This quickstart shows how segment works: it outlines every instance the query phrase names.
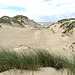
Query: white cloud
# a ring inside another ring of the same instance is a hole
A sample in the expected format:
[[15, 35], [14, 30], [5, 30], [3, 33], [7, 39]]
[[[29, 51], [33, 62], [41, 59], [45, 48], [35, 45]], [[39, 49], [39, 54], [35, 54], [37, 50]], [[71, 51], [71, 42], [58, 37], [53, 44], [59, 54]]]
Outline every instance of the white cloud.
[[[75, 15], [74, 16], [75, 10], [75, 0], [0, 0], [0, 4], [2, 5], [9, 6], [13, 6], [22, 7], [26, 9], [26, 11], [20, 10], [22, 11], [16, 11], [5, 9], [0, 9], [0, 14], [1, 12], [0, 16], [6, 15], [13, 16], [19, 14], [21, 14], [27, 16], [31, 19], [34, 19], [36, 21], [46, 21], [44, 20], [48, 21], [46, 20], [50, 21], [52, 17], [52, 20], [56, 20], [57, 21], [59, 19], [63, 18], [74, 17]], [[5, 12], [7, 13], [4, 13]]]
[[11, 16], [11, 17], [15, 15], [15, 12], [12, 11], [7, 9], [0, 9], [0, 16], [5, 16], [6, 15]]

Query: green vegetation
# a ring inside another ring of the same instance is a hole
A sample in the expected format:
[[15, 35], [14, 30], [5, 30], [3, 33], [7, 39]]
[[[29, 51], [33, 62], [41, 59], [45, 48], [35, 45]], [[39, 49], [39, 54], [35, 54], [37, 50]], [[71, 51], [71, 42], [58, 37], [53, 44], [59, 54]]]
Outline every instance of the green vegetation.
[[16, 19], [22, 18], [20, 19], [25, 18], [29, 18], [27, 17], [22, 15], [19, 15], [12, 17]]
[[65, 27], [70, 23], [68, 22], [64, 23], [59, 27]]
[[2, 16], [1, 18], [5, 19], [9, 19], [11, 17], [7, 16]]
[[63, 20], [59, 20], [58, 23], [62, 23], [66, 21], [69, 21], [71, 19], [61, 19]]
[[75, 44], [75, 42], [71, 43], [74, 44]]
[[63, 34], [68, 33], [72, 34], [73, 27], [74, 29], [75, 27], [75, 21], [71, 22], [70, 24], [70, 22], [66, 22], [61, 25], [60, 27], [64, 29], [65, 30], [61, 33], [65, 33]]
[[54, 55], [53, 53], [47, 52], [49, 51], [39, 49], [35, 50], [34, 54], [33, 52], [31, 52], [28, 54], [24, 53], [26, 52], [21, 52], [21, 54], [15, 52], [15, 51], [7, 49], [8, 48], [1, 48], [0, 51], [0, 72], [1, 72], [11, 69], [17, 68], [18, 69], [22, 69], [20, 70], [24, 69], [33, 70], [38, 70], [38, 68], [43, 67], [53, 67], [59, 70], [59, 69], [63, 69], [67, 68], [68, 75], [70, 74], [68, 73], [73, 73], [70, 75], [75, 75], [75, 55], [73, 55], [74, 59], [73, 57], [73, 62], [67, 59], [66, 57]]
[[26, 16], [18, 15], [14, 17], [4, 16], [3, 15], [0, 19], [0, 23], [5, 23], [6, 24], [13, 25], [12, 22], [16, 23], [24, 27], [23, 24], [25, 24], [23, 20], [21, 19], [24, 18], [28, 18]]
[[75, 20], [75, 18], [72, 18], [68, 19], [63, 19], [58, 21], [58, 23], [61, 23], [72, 20]]
[[21, 25], [23, 24], [19, 21], [17, 20], [19, 19], [12, 18], [12, 22], [17, 23], [20, 25]]
[[12, 25], [11, 24], [11, 19], [9, 17], [8, 19], [4, 18], [0, 18], [0, 23], [4, 23]]

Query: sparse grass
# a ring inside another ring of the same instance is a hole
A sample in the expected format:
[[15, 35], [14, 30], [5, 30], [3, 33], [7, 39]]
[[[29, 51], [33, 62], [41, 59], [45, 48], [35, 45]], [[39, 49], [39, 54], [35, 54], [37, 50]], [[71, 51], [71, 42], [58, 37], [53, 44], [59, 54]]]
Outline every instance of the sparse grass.
[[66, 21], [69, 21], [71, 19], [61, 19], [63, 20], [59, 20], [58, 23], [62, 23]]
[[13, 18], [12, 17], [12, 22], [17, 23], [17, 24], [21, 25], [23, 24], [19, 21], [17, 20], [19, 19]]
[[73, 28], [75, 28], [75, 21], [71, 22], [73, 23], [67, 22], [63, 23], [60, 27], [64, 29], [64, 31], [62, 33], [66, 34], [67, 33], [73, 34]]
[[49, 52], [45, 50], [39, 49], [35, 50], [35, 52], [31, 52], [28, 54], [24, 53], [26, 52], [21, 52], [21, 54], [15, 52], [15, 51], [4, 48], [1, 48], [0, 51], [0, 72], [1, 72], [11, 69], [17, 68], [18, 69], [22, 69], [20, 70], [24, 69], [33, 70], [38, 70], [38, 68], [43, 67], [53, 67], [57, 69], [57, 70], [61, 69], [65, 68], [63, 69], [67, 68], [67, 71], [69, 74], [72, 73], [72, 75], [75, 75], [75, 55], [73, 55], [74, 57], [73, 62], [72, 62], [65, 57], [61, 56], [54, 55], [54, 54]]
[[[20, 16], [10, 17], [6, 16], [2, 16], [0, 19], [0, 23], [4, 23], [7, 24], [12, 25], [12, 22], [19, 24], [21, 27], [25, 27], [22, 25], [25, 24], [23, 20], [21, 19], [23, 18], [27, 18], [27, 17], [19, 15]], [[22, 21], [19, 21], [19, 17], [21, 20]]]
[[65, 27], [70, 23], [68, 22], [64, 23], [59, 27]]
[[68, 19], [63, 19], [58, 21], [58, 23], [61, 23], [72, 20], [75, 20], [75, 18], [72, 18]]

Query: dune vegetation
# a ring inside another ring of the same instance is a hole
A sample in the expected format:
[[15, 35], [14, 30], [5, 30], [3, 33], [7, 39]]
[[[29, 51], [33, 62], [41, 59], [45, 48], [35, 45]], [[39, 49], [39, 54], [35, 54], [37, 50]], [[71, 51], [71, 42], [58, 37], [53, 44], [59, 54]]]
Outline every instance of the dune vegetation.
[[[61, 53], [63, 49], [63, 52], [70, 51], [70, 52], [74, 53], [75, 51], [75, 42], [73, 36], [71, 37], [64, 36], [65, 34], [69, 34], [74, 35], [75, 33], [73, 33], [74, 31], [75, 25], [75, 21], [73, 19], [65, 19], [58, 21], [58, 23], [50, 25], [44, 26], [45, 25], [41, 25], [41, 26], [36, 23], [34, 22], [36, 21], [29, 20], [27, 17], [20, 15], [13, 17], [4, 16], [0, 18], [0, 23], [1, 23], [0, 27], [3, 29], [1, 29], [0, 33], [2, 34], [0, 38], [1, 40], [0, 39], [1, 44], [2, 46], [2, 44], [7, 46], [8, 45], [14, 46], [13, 47], [13, 49], [11, 49], [0, 47], [0, 72], [2, 72], [12, 69], [16, 69], [14, 68], [21, 70], [27, 70], [36, 71], [41, 69], [39, 68], [46, 67], [51, 67], [56, 69], [57, 70], [63, 69], [63, 70], [67, 69], [67, 75], [75, 75], [75, 55], [73, 54], [72, 55], [73, 57], [71, 61], [69, 58], [68, 56], [68, 58], [64, 56], [63, 57], [60, 53], [60, 55], [57, 55], [49, 51], [48, 52], [49, 49], [53, 50], [59, 50]], [[16, 52], [16, 49], [14, 45], [16, 45], [16, 47], [20, 45], [25, 44], [25, 43], [29, 44], [33, 44], [31, 45], [34, 47], [40, 48], [38, 46], [45, 48], [44, 46], [47, 45], [46, 48], [47, 49], [48, 49], [48, 50], [41, 49], [36, 49], [30, 48], [32, 49], [33, 49], [33, 50], [27, 53], [26, 53], [24, 49], [21, 53], [19, 50], [19, 49], [24, 48], [22, 49], [26, 48], [25, 49], [29, 50], [29, 48], [24, 46], [22, 47], [17, 48], [18, 50], [18, 52]], [[4, 25], [8, 25], [13, 26], [9, 28], [2, 28], [3, 24], [4, 22]], [[12, 27], [26, 27], [29, 29], [24, 28], [26, 29], [21, 28], [23, 29], [15, 28], [13, 29]], [[29, 27], [28, 28], [27, 25], [29, 26], [29, 24], [35, 28]], [[63, 34], [61, 38], [61, 33]], [[74, 21], [71, 21], [69, 20], [73, 20]], [[40, 43], [38, 44], [35, 43]], [[72, 39], [73, 37], [73, 41]], [[58, 24], [59, 23], [61, 24]], [[58, 27], [60, 28], [57, 28]], [[11, 41], [12, 40], [14, 41]], [[43, 46], [40, 46], [41, 45]], [[56, 48], [53, 48], [54, 47]]]
[[[23, 26], [22, 24], [22, 21], [19, 21], [18, 19], [17, 20], [18, 16], [15, 16], [15, 17], [3, 16], [0, 18], [0, 23], [5, 23], [5, 24], [8, 24], [12, 26], [12, 22], [14, 22], [15, 23]], [[16, 17], [17, 17], [17, 18]]]
[[11, 25], [11, 20], [8, 16], [4, 16], [0, 18], [0, 23], [3, 23]]
[[73, 32], [73, 28], [75, 28], [75, 21], [71, 22], [67, 22], [63, 23], [60, 27], [64, 29], [65, 30], [61, 33], [67, 34], [65, 33], [69, 33], [72, 34]]
[[1, 48], [0, 53], [0, 72], [2, 72], [10, 69], [14, 69], [17, 68], [15, 69], [25, 70], [23, 69], [27, 70], [25, 69], [32, 70], [37, 70], [42, 67], [52, 67], [58, 70], [61, 69], [67, 69], [67, 74], [70, 75], [68, 74], [75, 75], [75, 55], [73, 55], [74, 59], [73, 57], [73, 62], [67, 59], [66, 57], [54, 55], [51, 51], [51, 53], [46, 50], [38, 49], [34, 50], [34, 52], [30, 52], [29, 54], [24, 53], [26, 52], [21, 52], [21, 54], [18, 53], [11, 49], [10, 51], [8, 48]]
[[27, 25], [33, 26], [38, 25], [40, 25], [34, 21], [29, 19], [28, 17], [21, 15], [17, 15], [13, 17], [6, 16], [2, 16], [0, 19], [0, 23], [3, 27], [3, 24], [7, 26], [16, 27], [20, 27], [24, 28], [26, 24]]
[[75, 18], [71, 18], [69, 19], [62, 19], [57, 22], [60, 23], [66, 22], [71, 20], [75, 20]]

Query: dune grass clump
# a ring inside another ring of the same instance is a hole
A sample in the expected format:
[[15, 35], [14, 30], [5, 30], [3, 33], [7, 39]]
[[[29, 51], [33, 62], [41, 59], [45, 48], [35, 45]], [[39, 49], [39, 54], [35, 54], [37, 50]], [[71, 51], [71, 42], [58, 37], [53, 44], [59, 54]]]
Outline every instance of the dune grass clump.
[[25, 69], [27, 69], [32, 70], [38, 68], [39, 64], [38, 66], [38, 59], [36, 55], [32, 53], [31, 52], [28, 56], [26, 53], [21, 53], [21, 55], [15, 52], [16, 51], [12, 51], [8, 50], [9, 51], [2, 50], [4, 51], [0, 52], [0, 72], [5, 71], [11, 69], [17, 68], [18, 69], [22, 69], [20, 70]]
[[75, 21], [71, 22], [70, 24], [70, 22], [66, 22], [61, 25], [60, 27], [64, 29], [64, 31], [62, 33], [66, 34], [67, 33], [73, 34], [73, 28], [75, 28]]
[[52, 67], [58, 70], [60, 69], [64, 69], [67, 68], [68, 74], [72, 73], [72, 75], [75, 75], [75, 54], [74, 56], [73, 54], [74, 58], [73, 62], [72, 62], [65, 57], [61, 56], [54, 55], [54, 54], [47, 51], [46, 50], [38, 49], [33, 52], [29, 52], [27, 55], [25, 52], [21, 52], [20, 54], [14, 51], [15, 50], [10, 50], [5, 48], [4, 50], [3, 47], [0, 51], [0, 72], [6, 71], [7, 70], [16, 68], [17, 69], [24, 70], [22, 69], [34, 70], [38, 70], [38, 68], [45, 67]]

